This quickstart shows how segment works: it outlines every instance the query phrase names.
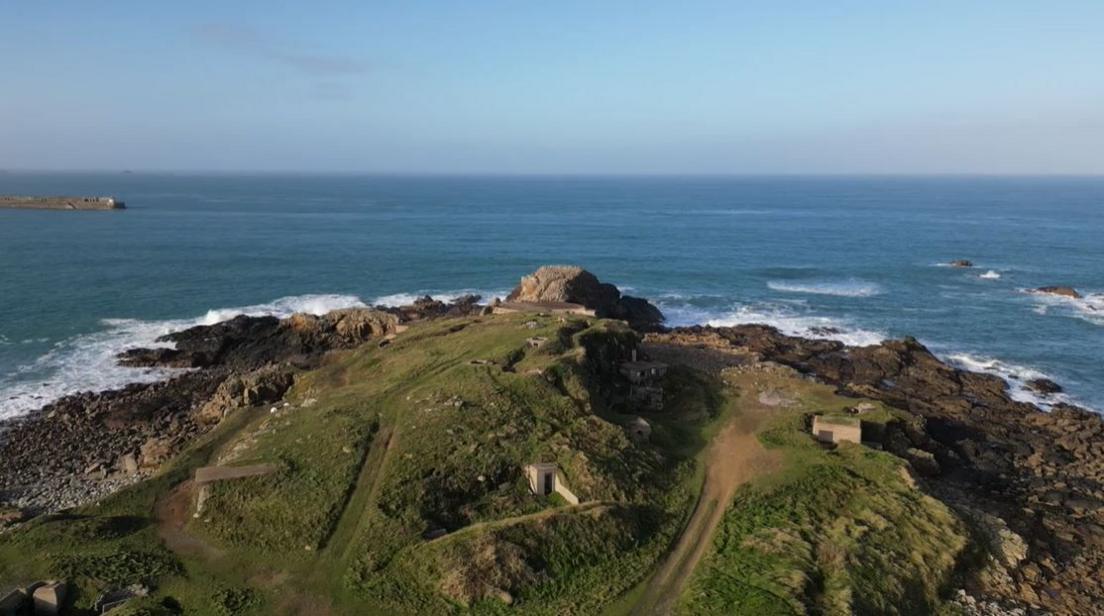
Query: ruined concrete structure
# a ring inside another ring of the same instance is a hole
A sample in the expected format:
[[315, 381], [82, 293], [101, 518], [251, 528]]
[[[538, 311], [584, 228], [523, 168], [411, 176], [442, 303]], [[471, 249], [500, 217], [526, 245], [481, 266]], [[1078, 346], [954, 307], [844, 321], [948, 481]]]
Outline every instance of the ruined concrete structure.
[[66, 597], [67, 587], [64, 582], [53, 581], [40, 586], [34, 590], [33, 594], [34, 614], [37, 616], [54, 616], [60, 613], [61, 607]]
[[648, 440], [652, 432], [652, 428], [648, 421], [641, 417], [635, 415], [626, 425], [626, 433], [636, 442], [644, 442]]
[[844, 442], [862, 443], [861, 423], [858, 419], [843, 417], [830, 417], [814, 415], [811, 431], [814, 437], [821, 442], [837, 444]]
[[579, 504], [579, 498], [568, 489], [565, 480], [556, 463], [534, 463], [524, 467], [531, 491], [537, 495], [550, 495], [555, 492], [571, 504]]
[[661, 410], [663, 406], [663, 395], [662, 380], [667, 371], [667, 364], [661, 362], [637, 360], [637, 351], [633, 349], [631, 361], [622, 363], [619, 367], [619, 373], [629, 381], [629, 392], [628, 399], [630, 403], [642, 407], [647, 410]]
[[549, 314], [570, 314], [594, 317], [595, 311], [579, 304], [564, 302], [497, 302], [490, 307], [494, 314], [532, 313]]

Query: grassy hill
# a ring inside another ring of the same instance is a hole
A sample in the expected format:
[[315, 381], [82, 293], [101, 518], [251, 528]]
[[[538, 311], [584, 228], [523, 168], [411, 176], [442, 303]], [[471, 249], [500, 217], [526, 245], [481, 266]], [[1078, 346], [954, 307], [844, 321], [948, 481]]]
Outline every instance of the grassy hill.
[[[650, 440], [638, 443], [627, 436], [615, 368], [637, 343], [639, 336], [617, 321], [498, 314], [417, 323], [389, 344], [333, 354], [320, 369], [299, 374], [283, 405], [239, 410], [156, 476], [92, 506], [40, 519], [0, 538], [0, 585], [45, 578], [64, 578], [74, 583], [73, 613], [84, 613], [102, 590], [140, 582], [154, 589], [150, 597], [130, 603], [120, 614], [397, 614], [470, 613], [582, 614], [627, 612], [688, 521], [704, 478], [700, 454], [721, 425], [751, 411], [765, 382], [763, 376], [715, 375], [676, 365], [666, 377], [666, 410], [645, 415], [655, 429]], [[889, 605], [934, 606], [966, 541], [962, 527], [946, 509], [910, 486], [896, 457], [856, 446], [827, 450], [814, 443], [803, 428], [807, 412], [840, 410], [850, 402], [792, 375], [774, 375], [771, 387], [792, 392], [794, 404], [772, 409], [760, 440], [786, 460], [737, 492], [679, 607], [688, 612], [733, 613], [733, 607], [799, 612], [873, 611]], [[277, 464], [273, 474], [211, 484], [201, 512], [192, 516], [197, 489], [189, 480], [197, 466]], [[580, 503], [531, 494], [522, 467], [533, 462], [555, 462]], [[876, 418], [893, 419], [884, 408]]]

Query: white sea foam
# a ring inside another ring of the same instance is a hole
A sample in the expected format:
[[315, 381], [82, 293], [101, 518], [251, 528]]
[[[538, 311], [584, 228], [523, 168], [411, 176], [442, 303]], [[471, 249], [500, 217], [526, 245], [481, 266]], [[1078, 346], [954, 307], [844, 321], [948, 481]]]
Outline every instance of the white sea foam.
[[879, 343], [887, 337], [884, 333], [858, 327], [846, 319], [814, 315], [803, 309], [803, 304], [778, 302], [749, 305], [739, 305], [727, 310], [709, 310], [683, 302], [665, 302], [661, 300], [659, 306], [666, 316], [669, 325], [682, 326], [699, 324], [720, 327], [748, 324], [760, 324], [772, 326], [785, 334], [809, 338], [836, 340], [852, 346], [867, 346]]
[[1046, 374], [1036, 369], [989, 357], [967, 353], [952, 353], [942, 358], [951, 365], [966, 370], [999, 376], [1009, 384], [1008, 393], [1013, 400], [1030, 403], [1048, 410], [1058, 402], [1075, 403], [1066, 393], [1044, 395], [1027, 388], [1026, 383], [1035, 379], [1052, 379]]
[[1030, 295], [1035, 303], [1034, 312], [1041, 315], [1054, 315], [1080, 319], [1096, 325], [1104, 326], [1104, 293], [1083, 293], [1082, 298], [1075, 298], [1038, 292], [1031, 289], [1021, 289], [1021, 291]]
[[990, 269], [983, 273], [978, 276], [981, 279], [992, 280], [1001, 279], [1001, 274], [994, 270]]
[[331, 310], [365, 305], [359, 298], [349, 295], [305, 295], [282, 298], [265, 304], [211, 310], [198, 318], [149, 321], [134, 319], [103, 319], [104, 330], [74, 337], [55, 344], [46, 354], [8, 374], [0, 375], [0, 420], [16, 417], [66, 395], [84, 391], [98, 391], [122, 387], [127, 384], [161, 380], [178, 371], [172, 370], [121, 367], [116, 364], [116, 355], [127, 349], [141, 347], [164, 347], [172, 345], [156, 341], [158, 337], [197, 325], [209, 325], [241, 315], [286, 317], [296, 312], [323, 314]]
[[423, 291], [411, 293], [397, 293], [377, 297], [369, 303], [374, 306], [396, 307], [413, 304], [416, 300], [426, 296], [445, 302], [450, 302], [466, 295], [479, 295], [485, 303], [496, 297], [504, 297], [509, 294], [509, 290], [500, 290], [488, 291], [472, 289], [460, 289], [462, 290], [438, 291]]
[[324, 314], [333, 310], [374, 305], [396, 306], [408, 304], [427, 294], [443, 301], [450, 301], [465, 294], [478, 294], [488, 299], [505, 292], [483, 293], [475, 290], [465, 289], [454, 291], [390, 295], [377, 298], [368, 303], [354, 295], [316, 294], [284, 297], [268, 303], [235, 307], [212, 309], [197, 318], [148, 321], [133, 319], [102, 319], [103, 330], [74, 337], [58, 343], [48, 352], [31, 363], [19, 367], [7, 374], [0, 375], [0, 420], [19, 416], [64, 396], [83, 391], [99, 391], [118, 388], [131, 383], [155, 382], [176, 374], [179, 370], [122, 367], [116, 364], [116, 354], [131, 348], [172, 347], [170, 343], [157, 342], [157, 337], [199, 325], [212, 325], [241, 315], [287, 317], [295, 313]]
[[770, 289], [783, 292], [828, 295], [844, 297], [868, 297], [882, 294], [882, 288], [876, 283], [855, 279], [838, 281], [770, 281], [766, 284]]

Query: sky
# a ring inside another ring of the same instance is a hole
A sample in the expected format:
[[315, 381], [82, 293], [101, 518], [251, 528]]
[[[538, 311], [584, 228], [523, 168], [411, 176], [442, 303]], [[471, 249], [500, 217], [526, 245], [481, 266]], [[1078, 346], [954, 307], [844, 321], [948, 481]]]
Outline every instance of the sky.
[[560, 1], [228, 2], [0, 1], [0, 170], [272, 171], [361, 173], [642, 174], [1104, 174], [1104, 1], [941, 1], [680, 2]]

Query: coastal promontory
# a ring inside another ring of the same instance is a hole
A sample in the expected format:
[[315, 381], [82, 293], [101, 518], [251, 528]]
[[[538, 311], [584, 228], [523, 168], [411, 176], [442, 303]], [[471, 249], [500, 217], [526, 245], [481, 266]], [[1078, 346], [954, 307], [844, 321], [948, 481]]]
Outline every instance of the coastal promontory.
[[[154, 349], [131, 349], [118, 357], [124, 365], [173, 371], [168, 381], [69, 396], [4, 427], [0, 448], [0, 592], [16, 586], [16, 600], [37, 582], [66, 582], [68, 613], [98, 613], [103, 600], [124, 597], [126, 614], [592, 614], [1095, 614], [1104, 588], [1104, 421], [1095, 413], [1055, 400], [1049, 412], [1015, 399], [1003, 379], [950, 367], [911, 337], [863, 347], [790, 336], [766, 325], [664, 328], [659, 310], [576, 267], [551, 267], [524, 277], [508, 298], [485, 303], [473, 295], [447, 303], [423, 297], [410, 306], [342, 309], [325, 315], [247, 316], [167, 334]], [[1039, 396], [1058, 396], [1059, 384], [1036, 382]]]

